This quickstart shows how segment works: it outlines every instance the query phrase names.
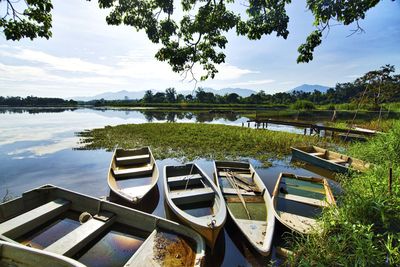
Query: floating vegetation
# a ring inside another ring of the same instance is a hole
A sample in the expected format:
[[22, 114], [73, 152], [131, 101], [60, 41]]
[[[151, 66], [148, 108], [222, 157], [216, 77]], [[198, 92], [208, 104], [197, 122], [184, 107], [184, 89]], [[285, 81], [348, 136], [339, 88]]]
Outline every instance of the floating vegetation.
[[261, 129], [257, 130], [244, 127], [210, 124], [182, 123], [148, 123], [146, 124], [137, 124], [121, 125], [113, 127], [107, 126], [103, 128], [85, 131], [78, 134], [81, 138], [82, 149], [104, 149], [111, 150], [118, 146], [121, 148], [133, 148], [143, 146], [151, 146], [154, 155], [157, 159], [174, 158], [180, 158], [184, 161], [199, 158], [203, 158], [219, 160], [248, 158], [249, 157], [257, 159], [263, 162], [268, 162], [268, 159], [282, 156], [290, 154], [290, 146], [294, 146], [316, 144], [325, 145], [325, 139], [311, 136], [306, 136], [290, 133], [269, 131]]

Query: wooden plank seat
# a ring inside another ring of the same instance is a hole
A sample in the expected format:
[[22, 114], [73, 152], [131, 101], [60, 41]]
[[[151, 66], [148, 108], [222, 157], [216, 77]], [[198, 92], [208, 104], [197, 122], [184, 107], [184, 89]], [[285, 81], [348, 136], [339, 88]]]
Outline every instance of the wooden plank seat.
[[176, 205], [182, 205], [186, 204], [210, 201], [214, 199], [215, 195], [214, 191], [209, 187], [205, 187], [207, 188], [202, 188], [183, 190], [172, 191], [170, 194], [171, 198]]
[[168, 177], [168, 184], [171, 186], [176, 186], [185, 185], [186, 183], [195, 184], [200, 184], [202, 179], [202, 176], [199, 174], [192, 174], [190, 175], [176, 176]]
[[107, 212], [100, 214], [95, 216], [68, 234], [64, 236], [43, 250], [71, 257], [83, 248], [90, 242], [101, 234], [109, 226], [114, 222], [115, 218], [114, 214]]
[[116, 161], [117, 165], [128, 165], [133, 164], [146, 163], [150, 161], [150, 155], [148, 154], [143, 154], [145, 155], [140, 155], [121, 157], [116, 157]]
[[124, 178], [140, 176], [152, 174], [153, 166], [150, 164], [147, 165], [143, 167], [133, 168], [112, 169], [113, 175], [114, 173], [115, 178]]
[[[222, 192], [224, 195], [227, 194], [237, 195], [237, 193], [238, 193], [236, 189], [232, 188], [228, 188], [224, 187], [222, 190]], [[246, 196], [255, 196], [256, 194], [252, 191], [248, 191], [241, 189], [239, 189], [239, 193], [240, 191], [241, 195]]]
[[340, 164], [347, 163], [347, 160], [343, 159], [330, 159], [327, 161], [334, 163]]
[[57, 199], [22, 214], [4, 222], [0, 224], [0, 235], [4, 235], [9, 238], [14, 239], [19, 237], [25, 234], [39, 226], [44, 223], [54, 218], [69, 209], [71, 202], [63, 199]]
[[310, 198], [292, 194], [284, 194], [280, 193], [279, 196], [279, 198], [284, 198], [282, 199], [290, 200], [298, 202], [315, 206], [325, 207], [329, 205], [328, 204], [326, 201], [322, 201], [317, 199]]
[[306, 217], [299, 215], [294, 214], [281, 211], [277, 211], [277, 212], [281, 219], [294, 228], [299, 229], [300, 231], [305, 233], [310, 231], [311, 229], [317, 225], [316, 220], [311, 218]]
[[312, 155], [316, 156], [321, 157], [325, 155], [325, 152], [314, 152], [309, 154]]

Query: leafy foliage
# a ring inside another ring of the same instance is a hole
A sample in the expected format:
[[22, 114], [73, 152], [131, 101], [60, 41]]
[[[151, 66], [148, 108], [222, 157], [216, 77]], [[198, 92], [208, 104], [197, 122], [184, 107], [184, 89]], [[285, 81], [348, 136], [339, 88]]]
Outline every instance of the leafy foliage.
[[32, 40], [38, 37], [42, 37], [49, 39], [52, 35], [51, 31], [52, 19], [51, 11], [53, 7], [51, 0], [25, 0], [26, 8], [21, 12], [14, 6], [21, 1], [4, 0], [0, 0], [0, 4], [5, 2], [6, 8], [5, 14], [0, 19], [0, 29], [4, 32], [6, 39], [17, 40], [24, 38], [29, 38]]
[[[213, 78], [218, 71], [216, 65], [223, 63], [226, 56], [223, 51], [228, 43], [227, 32], [234, 29], [238, 35], [246, 37], [251, 40], [257, 40], [274, 33], [279, 37], [286, 39], [289, 33], [288, 28], [289, 17], [286, 12], [287, 5], [292, 2], [288, 0], [248, 0], [245, 4], [239, 2], [241, 9], [236, 8], [234, 4], [235, 0], [180, 0], [180, 7], [172, 0], [98, 0], [100, 8], [112, 9], [106, 19], [107, 23], [111, 25], [125, 24], [144, 31], [151, 42], [162, 45], [156, 55], [157, 60], [169, 62], [174, 72], [190, 73], [194, 79], [193, 67], [197, 64], [202, 66], [205, 74], [200, 79]], [[326, 0], [307, 0], [307, 7], [312, 13], [315, 19], [314, 24], [316, 28], [307, 38], [305, 43], [298, 48], [299, 55], [297, 62], [308, 62], [313, 59], [313, 54], [316, 47], [321, 44], [324, 31], [329, 30], [331, 21], [348, 25], [355, 22], [357, 26], [354, 32], [363, 31], [357, 22], [365, 17], [366, 12], [378, 4], [380, 0], [360, 0], [354, 1]], [[22, 13], [16, 9], [15, 4], [12, 0], [0, 0], [6, 3], [6, 13], [0, 20], [0, 27], [4, 32], [7, 39], [18, 40], [22, 38], [51, 37], [51, 0], [27, 0], [25, 9]]]

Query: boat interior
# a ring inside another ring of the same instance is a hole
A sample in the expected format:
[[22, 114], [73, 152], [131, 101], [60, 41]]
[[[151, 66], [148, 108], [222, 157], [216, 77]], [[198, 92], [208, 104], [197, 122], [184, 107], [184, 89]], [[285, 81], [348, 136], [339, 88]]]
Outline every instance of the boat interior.
[[143, 192], [148, 192], [153, 186], [157, 179], [158, 173], [155, 172], [155, 162], [151, 155], [149, 148], [146, 147], [141, 149], [131, 150], [116, 149], [115, 155], [111, 165], [111, 175], [115, 178], [108, 181], [115, 186], [113, 187], [118, 189], [121, 194], [130, 198], [143, 196]]
[[180, 209], [194, 217], [202, 217], [217, 214], [219, 207], [218, 203], [216, 199], [217, 194], [211, 186], [209, 181], [198, 167], [194, 164], [185, 164], [187, 165], [175, 166], [167, 166], [166, 171], [167, 183], [170, 197], [174, 204]]
[[331, 204], [333, 196], [328, 192], [323, 178], [302, 177], [291, 174], [282, 173], [279, 178], [273, 194], [275, 198], [275, 210], [277, 214], [284, 223], [302, 232], [308, 232], [316, 223], [315, 218], [321, 214], [323, 208]]
[[[124, 208], [120, 206], [52, 186], [46, 186], [25, 193], [22, 197], [0, 205], [0, 239], [29, 246], [72, 258], [88, 266], [137, 266], [146, 262], [151, 266], [169, 263], [187, 266], [194, 266], [198, 248], [196, 248], [196, 237], [191, 233], [180, 230], [180, 226], [134, 210]], [[161, 242], [163, 246], [156, 246]]]
[[[255, 183], [254, 178], [255, 172], [251, 171], [249, 164], [238, 162], [229, 162], [229, 164], [221, 162], [216, 162], [216, 170], [219, 184], [226, 202], [229, 211], [234, 220], [238, 223], [245, 232], [245, 234], [251, 237], [259, 245], [263, 243], [265, 239], [267, 224], [267, 210], [264, 196], [265, 190], [262, 189]], [[244, 201], [246, 205], [242, 205]]]
[[335, 152], [329, 151], [325, 149], [313, 146], [312, 145], [306, 152], [310, 154], [324, 159], [330, 162], [342, 165], [350, 165], [351, 163], [351, 158], [345, 155], [340, 154]]

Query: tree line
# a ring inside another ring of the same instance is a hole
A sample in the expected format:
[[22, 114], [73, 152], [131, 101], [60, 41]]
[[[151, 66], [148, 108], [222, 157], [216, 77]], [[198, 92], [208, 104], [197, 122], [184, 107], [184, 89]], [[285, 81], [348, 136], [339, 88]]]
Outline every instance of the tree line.
[[262, 90], [247, 97], [242, 97], [235, 93], [227, 94], [222, 96], [206, 91], [202, 88], [199, 88], [192, 94], [185, 95], [177, 93], [174, 88], [168, 88], [163, 92], [154, 93], [150, 90], [146, 91], [144, 97], [138, 102], [147, 103], [197, 103], [220, 104], [281, 104], [286, 105], [294, 103], [297, 101], [308, 101], [317, 104], [337, 104], [344, 103], [361, 102], [365, 104], [372, 104], [378, 107], [381, 103], [396, 102], [400, 101], [400, 75], [394, 75], [395, 67], [392, 65], [386, 65], [377, 70], [371, 71], [351, 82], [343, 83], [339, 83], [333, 88], [328, 89], [326, 94], [316, 90], [312, 92], [295, 91], [291, 92], [284, 92], [273, 94], [267, 94]]
[[39, 106], [41, 107], [46, 106], [75, 106], [79, 103], [73, 100], [66, 100], [59, 98], [45, 98], [39, 97], [29, 96], [25, 98], [21, 97], [4, 97], [0, 96], [0, 106], [22, 107]]

